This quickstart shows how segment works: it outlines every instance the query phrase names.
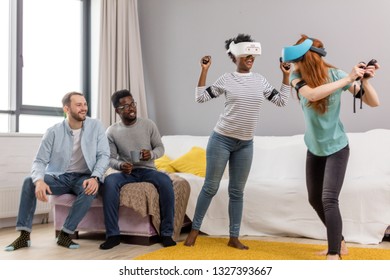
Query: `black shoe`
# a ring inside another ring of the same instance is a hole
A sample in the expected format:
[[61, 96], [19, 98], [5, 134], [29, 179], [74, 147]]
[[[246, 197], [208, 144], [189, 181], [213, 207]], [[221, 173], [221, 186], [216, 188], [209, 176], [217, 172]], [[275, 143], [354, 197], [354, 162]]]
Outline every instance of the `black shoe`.
[[105, 242], [101, 244], [99, 248], [103, 250], [111, 249], [112, 248], [120, 244], [120, 235], [116, 235], [118, 236], [111, 236], [107, 238]]
[[176, 244], [176, 242], [171, 238], [173, 237], [167, 236], [162, 236], [162, 243], [164, 247], [166, 247], [175, 246]]

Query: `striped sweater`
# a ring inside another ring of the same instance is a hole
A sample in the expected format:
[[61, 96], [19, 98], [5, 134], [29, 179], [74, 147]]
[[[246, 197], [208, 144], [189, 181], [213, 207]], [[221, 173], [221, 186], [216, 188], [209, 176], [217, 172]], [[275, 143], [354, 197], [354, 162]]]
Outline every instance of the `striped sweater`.
[[260, 109], [265, 99], [273, 103], [278, 106], [286, 106], [291, 88], [287, 85], [282, 84], [279, 92], [261, 75], [257, 73], [241, 73], [236, 72], [232, 73], [227, 73], [218, 78], [214, 84], [208, 87], [206, 86], [196, 88], [195, 98], [198, 103], [203, 103], [220, 96], [224, 94], [226, 99], [224, 110], [219, 119], [214, 129], [216, 132], [226, 136], [242, 140], [250, 140], [254, 137], [254, 133], [256, 128], [260, 113]]

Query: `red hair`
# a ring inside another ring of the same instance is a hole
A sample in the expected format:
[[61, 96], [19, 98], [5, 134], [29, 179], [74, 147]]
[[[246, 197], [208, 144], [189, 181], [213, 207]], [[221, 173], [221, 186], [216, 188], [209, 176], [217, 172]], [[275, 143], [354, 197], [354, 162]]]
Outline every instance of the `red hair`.
[[[317, 53], [312, 51], [308, 51], [304, 56], [301, 61], [297, 62], [298, 66], [297, 72], [300, 73], [301, 77], [306, 83], [309, 87], [314, 88], [320, 86], [329, 82], [329, 77], [328, 72], [329, 68], [336, 68], [323, 60], [321, 56]], [[328, 97], [313, 102], [309, 101], [307, 106], [312, 108], [320, 114], [326, 113], [328, 105]], [[301, 37], [296, 44], [299, 44], [309, 38], [309, 39], [313, 40], [313, 47], [322, 48], [324, 47], [322, 42], [318, 39], [310, 38], [305, 35], [301, 35]]]

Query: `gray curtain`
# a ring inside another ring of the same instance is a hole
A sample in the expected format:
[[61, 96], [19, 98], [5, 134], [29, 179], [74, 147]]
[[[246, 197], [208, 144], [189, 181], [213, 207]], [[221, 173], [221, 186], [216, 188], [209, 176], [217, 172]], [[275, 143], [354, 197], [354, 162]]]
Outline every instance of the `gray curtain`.
[[99, 69], [98, 108], [97, 116], [106, 127], [117, 121], [117, 117], [111, 103], [110, 98], [113, 92], [122, 89], [129, 89], [137, 103], [137, 108], [138, 116], [147, 118], [147, 111], [143, 71], [141, 45], [139, 30], [138, 13], [137, 0], [101, 0], [101, 16], [100, 39]]

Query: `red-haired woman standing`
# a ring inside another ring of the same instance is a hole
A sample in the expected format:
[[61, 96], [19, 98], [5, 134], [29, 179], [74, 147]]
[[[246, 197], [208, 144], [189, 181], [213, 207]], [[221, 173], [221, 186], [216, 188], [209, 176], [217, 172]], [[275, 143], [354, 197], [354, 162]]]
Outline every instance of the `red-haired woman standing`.
[[349, 74], [327, 63], [323, 58], [326, 54], [323, 44], [320, 40], [302, 35], [295, 45], [283, 48], [283, 63], [294, 63], [294, 69], [290, 76], [290, 83], [296, 90], [304, 115], [306, 128], [304, 139], [308, 149], [306, 163], [306, 181], [309, 201], [326, 227], [328, 243], [327, 259], [340, 259], [340, 255], [348, 252], [342, 234], [342, 220], [339, 208], [339, 196], [343, 183], [349, 156], [348, 138], [339, 117], [341, 97], [342, 92], [348, 90], [368, 105], [374, 107], [379, 105], [379, 100], [375, 90], [369, 82], [379, 67], [375, 60], [371, 66], [361, 63], [355, 65]]

